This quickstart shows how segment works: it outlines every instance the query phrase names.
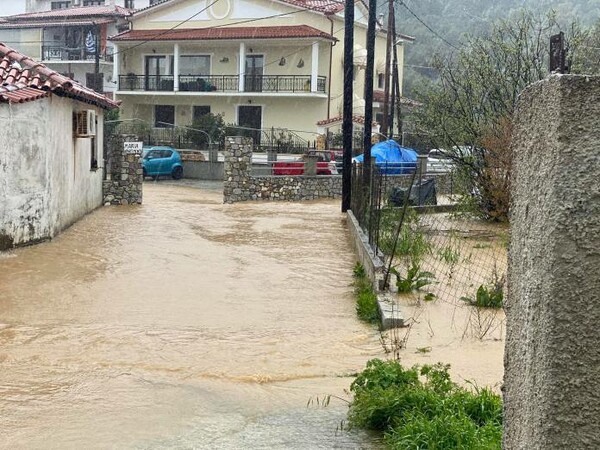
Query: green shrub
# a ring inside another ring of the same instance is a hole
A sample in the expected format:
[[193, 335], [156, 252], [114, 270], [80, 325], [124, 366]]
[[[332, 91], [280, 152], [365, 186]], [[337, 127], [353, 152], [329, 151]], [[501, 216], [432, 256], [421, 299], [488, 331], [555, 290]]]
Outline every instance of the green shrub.
[[349, 412], [349, 426], [381, 431], [385, 433], [385, 445], [392, 449], [452, 449], [477, 450], [501, 448], [502, 423], [502, 405], [500, 397], [488, 389], [467, 390], [452, 381], [448, 372], [450, 366], [439, 364], [404, 368], [399, 361], [383, 361], [375, 359], [368, 362], [365, 370], [358, 375], [349, 389], [355, 394]]
[[433, 283], [435, 277], [431, 272], [421, 271], [419, 265], [413, 261], [412, 265], [408, 269], [405, 277], [403, 277], [397, 268], [392, 268], [391, 272], [397, 276], [397, 283], [398, 292], [403, 293], [408, 293], [416, 290], [420, 290], [421, 288]]
[[354, 283], [356, 302], [356, 311], [359, 319], [371, 323], [376, 323], [380, 320], [376, 293], [374, 292], [372, 284], [363, 266], [358, 262], [353, 269]]
[[469, 304], [469, 305], [478, 307], [499, 309], [503, 307], [503, 284], [497, 283], [489, 287], [481, 284], [477, 291], [474, 299], [470, 297], [461, 297], [461, 299]]

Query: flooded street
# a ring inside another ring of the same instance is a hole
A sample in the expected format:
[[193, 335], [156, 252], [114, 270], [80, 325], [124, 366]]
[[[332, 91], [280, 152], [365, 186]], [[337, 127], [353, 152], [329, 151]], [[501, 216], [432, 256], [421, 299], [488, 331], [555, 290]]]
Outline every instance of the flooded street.
[[352, 379], [347, 376], [362, 369], [366, 360], [383, 355], [376, 330], [357, 321], [350, 285], [354, 259], [339, 211], [339, 202], [222, 204], [222, 192], [161, 183], [145, 185], [144, 206], [102, 208], [80, 221], [53, 241], [0, 255], [0, 446], [8, 448], [370, 448], [370, 436], [335, 432], [348, 407], [335, 399], [326, 409], [306, 404], [327, 394], [343, 396]]

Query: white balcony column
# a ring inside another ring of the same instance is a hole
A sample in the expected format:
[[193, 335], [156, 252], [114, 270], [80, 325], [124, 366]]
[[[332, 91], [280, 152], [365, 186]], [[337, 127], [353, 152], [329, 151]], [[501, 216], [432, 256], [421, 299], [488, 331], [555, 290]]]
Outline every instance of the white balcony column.
[[245, 50], [245, 43], [240, 41], [239, 58], [239, 87], [238, 85], [239, 92], [244, 92], [245, 88], [245, 59], [246, 55]]
[[312, 45], [312, 51], [311, 74], [311, 92], [317, 92], [318, 83], [319, 55], [319, 42], [314, 42]]
[[173, 69], [174, 83], [174, 91], [179, 91], [179, 74], [180, 52], [180, 47], [178, 43], [177, 43], [175, 44], [174, 45], [174, 65]]
[[115, 43], [112, 50], [113, 54], [113, 73], [112, 78], [114, 83], [116, 83], [116, 90], [119, 90], [119, 82], [120, 56], [117, 43], [116, 45]]

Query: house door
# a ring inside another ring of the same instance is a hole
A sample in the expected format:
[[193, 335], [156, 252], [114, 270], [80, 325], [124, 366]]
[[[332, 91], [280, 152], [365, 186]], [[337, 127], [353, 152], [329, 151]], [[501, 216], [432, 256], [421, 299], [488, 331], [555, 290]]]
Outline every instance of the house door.
[[245, 91], [250, 92], [261, 92], [262, 90], [264, 66], [264, 55], [246, 55], [245, 68]]
[[153, 56], [145, 56], [145, 90], [155, 91], [160, 90], [170, 90], [166, 84], [172, 83], [172, 79], [168, 77], [167, 56]]
[[246, 105], [240, 105], [238, 108], [238, 126], [246, 128], [250, 128], [253, 130], [243, 130], [243, 135], [250, 135], [253, 139], [255, 145], [259, 145], [260, 143], [262, 120], [262, 106]]

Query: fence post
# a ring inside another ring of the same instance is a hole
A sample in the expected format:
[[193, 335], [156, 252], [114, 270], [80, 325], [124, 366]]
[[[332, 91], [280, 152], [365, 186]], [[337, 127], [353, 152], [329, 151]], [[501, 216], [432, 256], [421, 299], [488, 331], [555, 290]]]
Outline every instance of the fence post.
[[575, 449], [600, 448], [600, 377], [597, 372], [600, 365], [600, 217], [600, 165], [598, 161], [598, 143], [600, 139], [600, 77], [554, 75], [529, 87], [520, 96], [514, 121], [511, 214], [511, 242], [509, 252], [507, 313], [507, 337], [505, 353], [504, 404], [504, 449]]

